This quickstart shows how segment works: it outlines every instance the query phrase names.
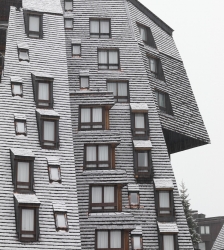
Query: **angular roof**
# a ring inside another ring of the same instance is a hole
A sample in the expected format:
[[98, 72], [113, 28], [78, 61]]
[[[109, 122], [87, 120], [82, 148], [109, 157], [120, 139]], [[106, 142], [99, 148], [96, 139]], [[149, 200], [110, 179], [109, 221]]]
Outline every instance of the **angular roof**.
[[170, 179], [152, 179], [154, 180], [155, 188], [158, 189], [174, 189], [173, 181]]
[[177, 233], [179, 232], [176, 222], [157, 222], [158, 224], [159, 232], [162, 233]]
[[19, 204], [41, 204], [36, 195], [34, 194], [22, 194], [14, 193], [14, 196]]
[[212, 248], [212, 250], [223, 250], [224, 248], [224, 224], [218, 235], [216, 239]]
[[26, 0], [22, 0], [22, 4], [23, 8], [27, 10], [40, 12], [56, 14], [63, 14], [63, 12], [60, 0]]

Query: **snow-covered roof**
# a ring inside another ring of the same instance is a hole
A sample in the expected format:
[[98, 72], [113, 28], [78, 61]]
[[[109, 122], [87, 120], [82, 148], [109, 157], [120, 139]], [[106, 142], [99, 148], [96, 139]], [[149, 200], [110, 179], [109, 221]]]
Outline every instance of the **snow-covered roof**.
[[17, 120], [26, 120], [26, 115], [24, 114], [20, 114], [16, 113], [18, 114], [14, 114], [14, 118]]
[[150, 140], [133, 140], [134, 148], [137, 149], [150, 149], [152, 148], [152, 144]]
[[140, 226], [135, 226], [137, 227], [133, 230], [131, 232], [132, 235], [142, 235], [142, 227]]
[[63, 202], [53, 202], [52, 204], [54, 212], [67, 212], [66, 204]]
[[67, 12], [65, 13], [64, 14], [64, 18], [73, 18], [73, 13]]
[[18, 42], [17, 45], [19, 49], [25, 49], [29, 50], [29, 46], [28, 43], [24, 42]]
[[155, 188], [158, 189], [174, 189], [173, 181], [170, 179], [154, 179]]
[[138, 192], [139, 190], [139, 185], [137, 184], [128, 184], [128, 191], [133, 191]]
[[147, 112], [148, 110], [148, 105], [145, 103], [130, 103], [131, 110], [132, 112], [137, 111], [137, 112], [142, 111]]
[[80, 70], [79, 73], [80, 76], [89, 76], [89, 70]]
[[21, 77], [17, 76], [10, 76], [11, 83], [12, 82], [24, 83], [23, 82], [23, 81]]
[[51, 156], [47, 156], [48, 165], [60, 165], [60, 161], [58, 157]]
[[14, 197], [15, 197], [18, 203], [23, 204], [41, 204], [36, 195], [34, 194], [20, 194], [14, 193]]
[[157, 222], [158, 224], [159, 232], [162, 233], [177, 233], [179, 232], [176, 222]]
[[35, 157], [34, 152], [33, 154], [32, 150], [26, 149], [16, 148], [12, 148], [10, 149], [11, 151], [14, 155], [14, 156], [18, 156], [31, 157]]
[[74, 44], [81, 44], [81, 39], [71, 39], [71, 43]]
[[49, 13], [59, 14], [63, 14], [63, 12], [60, 0], [24, 0], [22, 1], [22, 5], [24, 9], [33, 11]]
[[48, 109], [36, 109], [36, 110], [40, 115], [49, 116], [60, 117], [60, 116], [56, 111]]
[[32, 73], [35, 77], [46, 78], [54, 78], [54, 76], [48, 73], [44, 72], [43, 72], [37, 71], [39, 72], [32, 72]]

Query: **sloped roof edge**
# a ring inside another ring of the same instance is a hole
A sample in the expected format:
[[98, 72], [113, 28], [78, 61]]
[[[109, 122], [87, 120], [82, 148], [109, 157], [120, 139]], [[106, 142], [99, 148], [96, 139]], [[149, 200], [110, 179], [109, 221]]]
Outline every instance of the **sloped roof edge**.
[[126, 0], [130, 2], [142, 12], [146, 15], [162, 29], [166, 32], [171, 36], [172, 36], [172, 32], [175, 31], [170, 27], [158, 17], [152, 12], [137, 0]]

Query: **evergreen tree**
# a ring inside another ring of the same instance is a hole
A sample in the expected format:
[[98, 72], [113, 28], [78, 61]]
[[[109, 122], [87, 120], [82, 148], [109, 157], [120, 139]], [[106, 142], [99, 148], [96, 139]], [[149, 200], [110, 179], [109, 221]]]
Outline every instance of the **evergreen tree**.
[[201, 237], [200, 236], [197, 232], [196, 230], [198, 226], [196, 221], [192, 216], [191, 210], [190, 208], [190, 204], [189, 194], [187, 194], [187, 190], [188, 190], [185, 186], [184, 182], [182, 180], [181, 186], [180, 184], [181, 188], [180, 191], [180, 195], [182, 202], [183, 207], [187, 221], [192, 241], [194, 246], [201, 241]]

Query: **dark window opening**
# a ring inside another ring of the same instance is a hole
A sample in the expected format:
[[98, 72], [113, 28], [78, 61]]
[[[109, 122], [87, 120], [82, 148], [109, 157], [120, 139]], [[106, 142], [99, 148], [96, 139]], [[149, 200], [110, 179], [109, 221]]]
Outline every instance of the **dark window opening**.
[[156, 78], [158, 78], [160, 80], [165, 81], [165, 79], [162, 67], [161, 62], [158, 58], [150, 57], [148, 57], [149, 67], [150, 70], [152, 75]]
[[151, 177], [152, 167], [151, 150], [135, 150], [135, 177], [138, 178], [148, 178], [150, 175]]
[[33, 13], [25, 10], [24, 12], [25, 28], [26, 32], [28, 37], [33, 38], [43, 38], [43, 27], [42, 22], [43, 24], [43, 18], [42, 14], [37, 13]]
[[172, 108], [169, 96], [167, 93], [159, 91], [160, 90], [155, 90], [156, 97], [159, 108], [161, 112], [166, 113], [170, 115], [174, 115], [173, 114]]
[[148, 117], [148, 113], [136, 113], [132, 112], [131, 115], [132, 125], [132, 134], [134, 139], [148, 139], [149, 131]]
[[143, 41], [143, 42], [152, 47], [156, 48], [155, 42], [150, 28], [140, 24], [138, 24], [140, 36]]

